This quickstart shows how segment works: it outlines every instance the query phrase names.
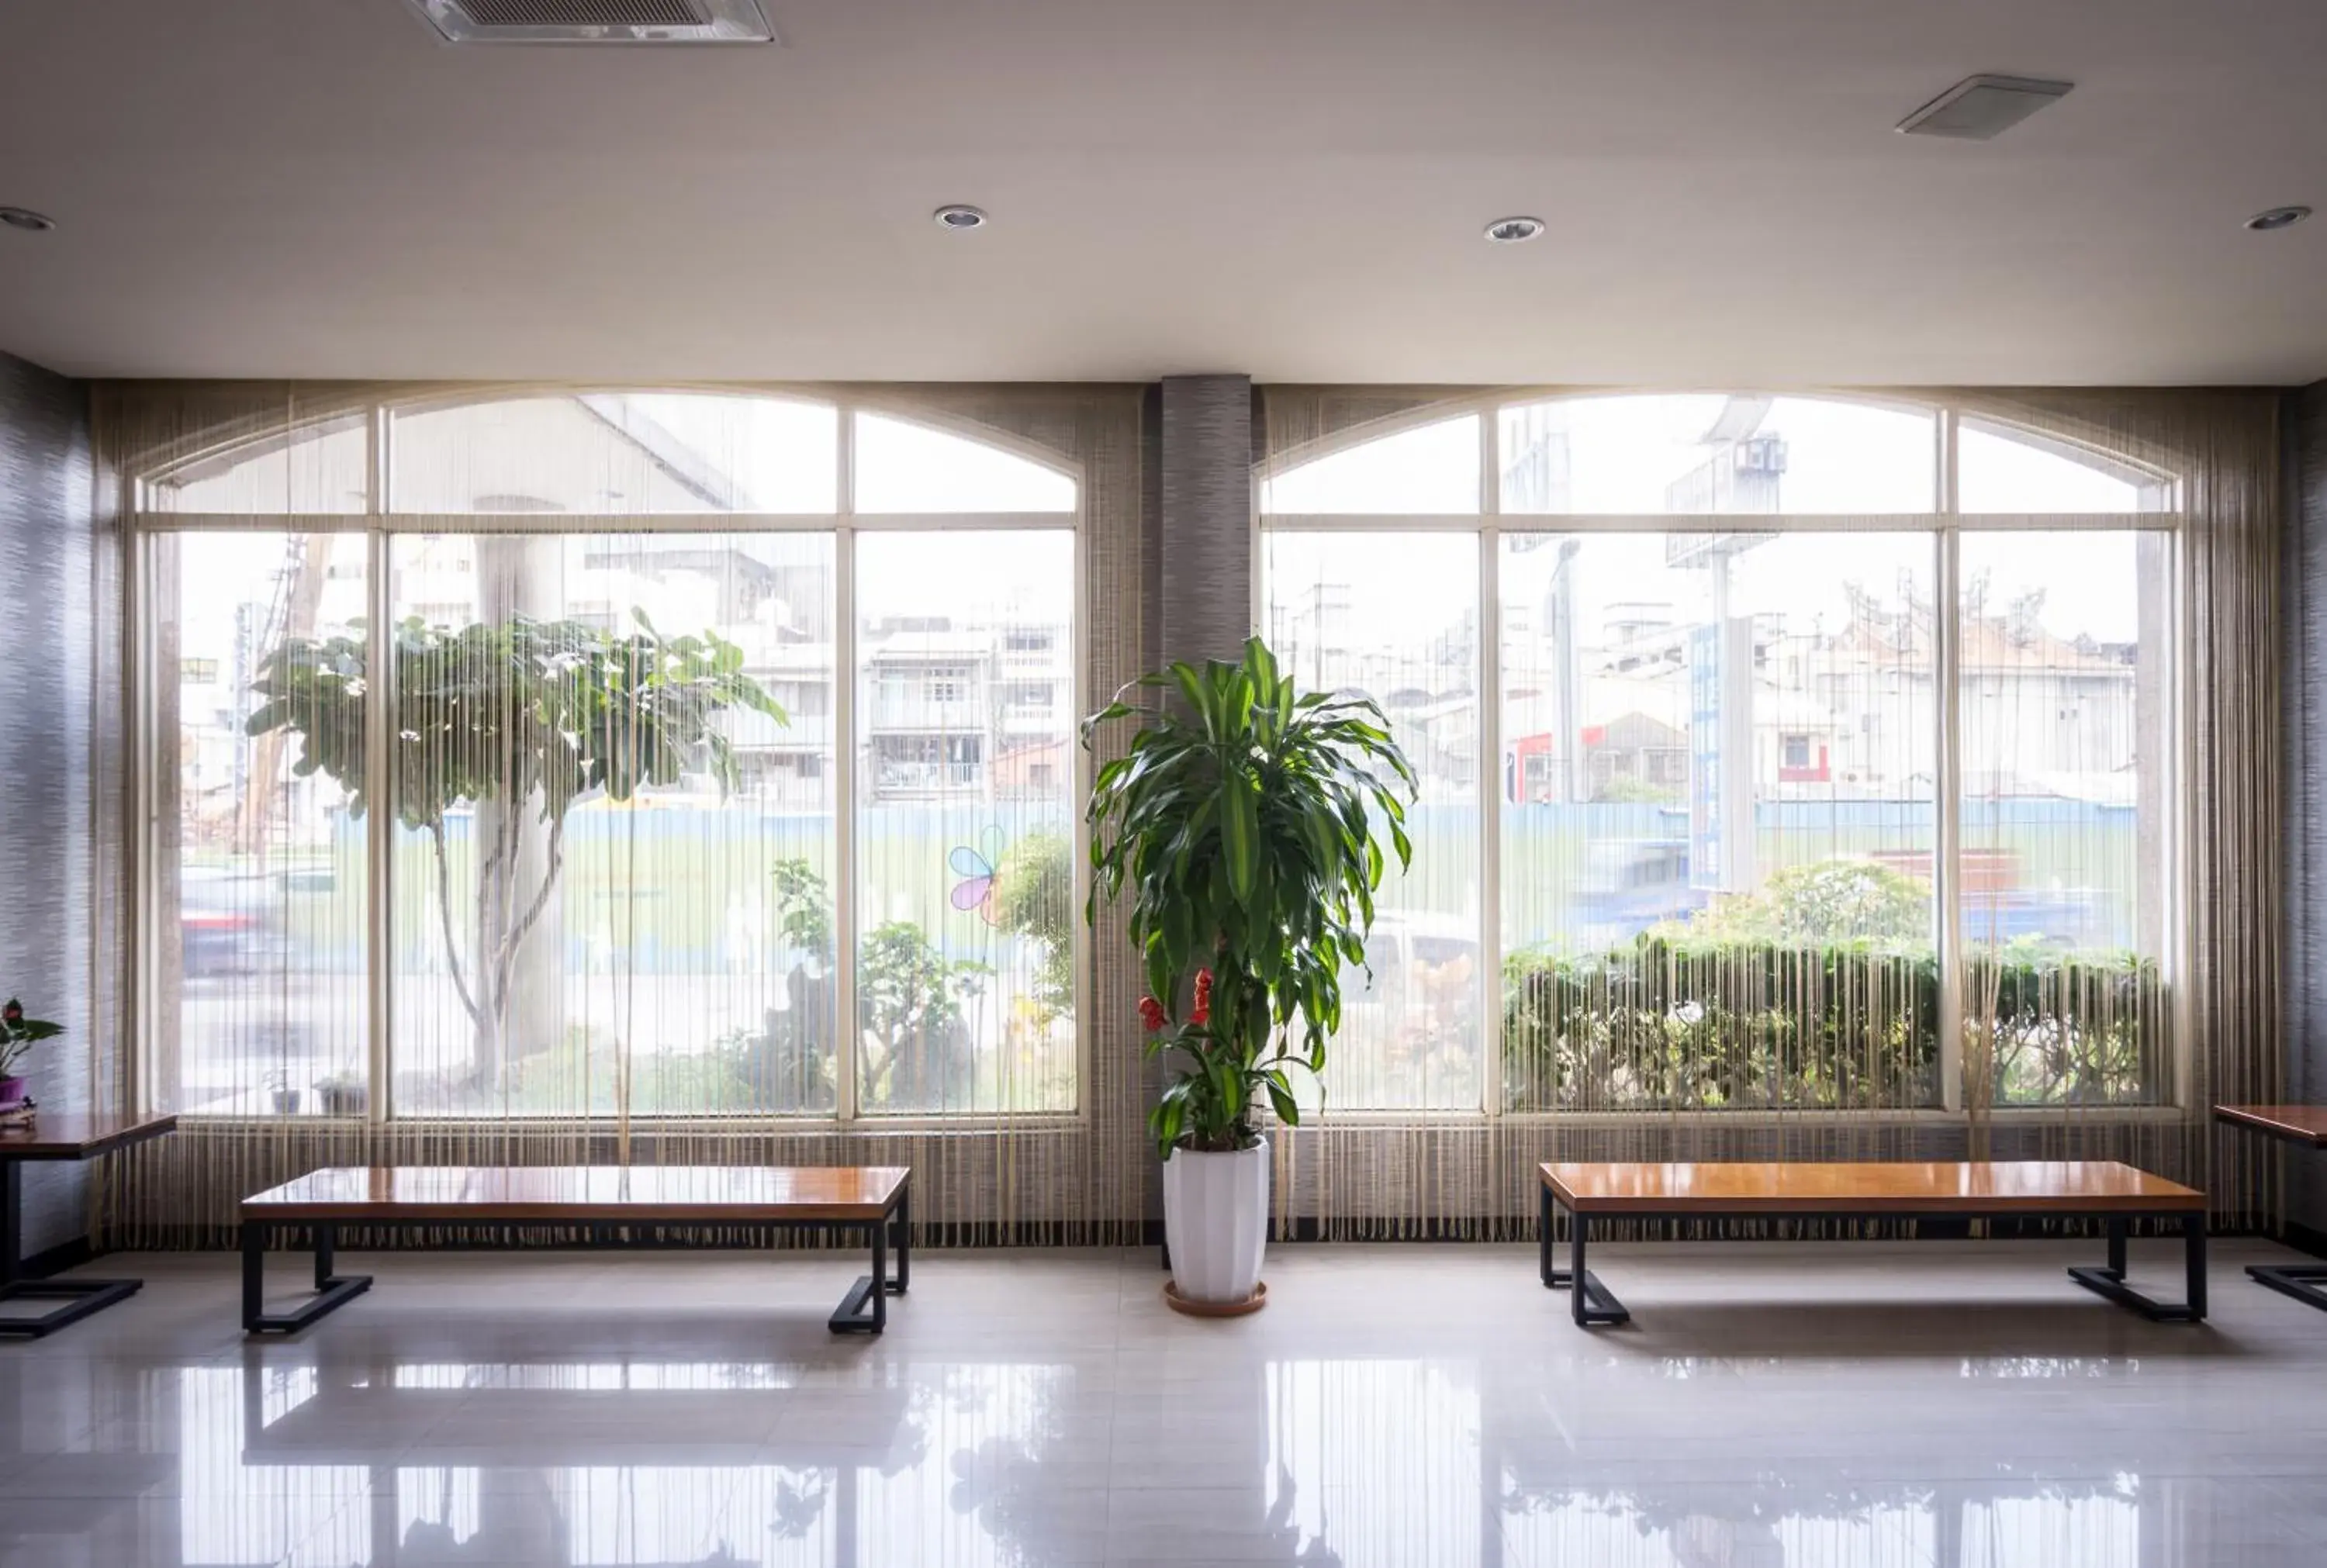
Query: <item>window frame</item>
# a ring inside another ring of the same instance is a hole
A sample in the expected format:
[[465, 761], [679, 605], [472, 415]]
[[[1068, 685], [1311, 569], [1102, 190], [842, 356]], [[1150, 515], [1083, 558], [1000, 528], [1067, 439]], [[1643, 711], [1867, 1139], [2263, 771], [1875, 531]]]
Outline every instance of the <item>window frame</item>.
[[[1430, 1115], [1500, 1124], [1635, 1125], [1645, 1116], [1687, 1124], [1742, 1125], [1771, 1117], [1934, 1124], [2055, 1120], [2069, 1107], [2031, 1105], [1967, 1106], [1963, 1092], [1964, 956], [1959, 861], [1962, 835], [1960, 546], [1965, 534], [2033, 532], [2161, 533], [2167, 540], [2164, 782], [2163, 949], [2155, 956], [2172, 1027], [2166, 1078], [2154, 1100], [2079, 1112], [2121, 1121], [2180, 1120], [2194, 1092], [2188, 995], [2189, 780], [2195, 771], [2186, 687], [2191, 656], [2186, 602], [2188, 531], [2182, 479], [2124, 453], [2017, 421], [1994, 408], [1954, 400], [1819, 391], [1779, 393], [1789, 398], [1909, 412], [1931, 421], [1935, 509], [1928, 512], [1608, 513], [1501, 511], [1501, 418], [1507, 410], [1561, 401], [1664, 395], [1650, 389], [1501, 390], [1425, 404], [1256, 461], [1250, 479], [1249, 620], [1257, 633], [1267, 626], [1266, 533], [1279, 530], [1324, 533], [1472, 531], [1479, 538], [1481, 623], [1500, 625], [1502, 534], [1700, 533], [1725, 518], [1751, 518], [1753, 532], [1929, 534], [1933, 544], [1934, 602], [1950, 611], [1935, 617], [1935, 947], [1944, 982], [1939, 988], [1940, 1106], [1855, 1110], [1513, 1111], [1503, 1109], [1502, 961], [1500, 765], [1478, 769], [1481, 870], [1480, 1106]], [[1476, 512], [1272, 512], [1262, 509], [1268, 485], [1292, 470], [1388, 436], [1472, 415], [1479, 420]], [[2139, 499], [2157, 504], [2128, 511], [1966, 512], [1959, 509], [1960, 431], [1964, 424], [2136, 484]], [[1501, 757], [1501, 636], [1479, 637], [1479, 757]], [[1335, 1119], [1381, 1124], [1410, 1121], [1412, 1113], [1341, 1108]]]
[[[1093, 934], [1079, 914], [1089, 896], [1089, 830], [1080, 806], [1089, 790], [1093, 761], [1079, 745], [1072, 763], [1073, 953], [1073, 1097], [1065, 1109], [864, 1114], [858, 1105], [860, 1040], [853, 1028], [859, 944], [855, 844], [858, 802], [856, 539], [861, 533], [1064, 531], [1071, 537], [1068, 641], [1071, 714], [1089, 709], [1089, 477], [1060, 453], [1003, 432], [891, 398], [681, 384], [482, 387], [452, 396], [437, 391], [323, 408], [287, 427], [238, 434], [130, 479], [126, 534], [125, 658], [134, 769], [127, 1071], [130, 1103], [153, 1109], [164, 1052], [178, 1049], [159, 1030], [162, 921], [154, 874], [167, 825], [156, 807], [156, 766], [176, 739], [160, 733], [157, 687], [178, 675], [155, 668], [156, 586], [152, 548], [160, 537], [239, 532], [360, 535], [366, 541], [369, 667], [391, 673], [392, 542], [400, 536], [500, 534], [589, 535], [822, 533], [834, 538], [834, 671], [831, 697], [834, 927], [849, 939], [836, 943], [835, 1107], [827, 1115], [762, 1112], [578, 1115], [548, 1118], [542, 1123], [631, 1124], [673, 1134], [1023, 1130], [1087, 1126], [1090, 1114]], [[395, 510], [391, 453], [398, 414], [592, 394], [720, 397], [808, 404], [834, 410], [835, 509], [827, 512], [437, 513]], [[857, 424], [860, 414], [918, 425], [1049, 469], [1074, 484], [1070, 511], [860, 512], [855, 509]], [[201, 512], [157, 509], [154, 487], [173, 471], [348, 424], [363, 420], [366, 508], [346, 512]], [[536, 1118], [399, 1115], [394, 1103], [392, 973], [383, 962], [394, 924], [394, 814], [367, 812], [364, 988], [369, 1005], [363, 1055], [369, 1092], [360, 1117], [179, 1113], [213, 1123], [395, 1125], [443, 1129], [533, 1126]], [[389, 799], [388, 701], [367, 707], [367, 796]]]

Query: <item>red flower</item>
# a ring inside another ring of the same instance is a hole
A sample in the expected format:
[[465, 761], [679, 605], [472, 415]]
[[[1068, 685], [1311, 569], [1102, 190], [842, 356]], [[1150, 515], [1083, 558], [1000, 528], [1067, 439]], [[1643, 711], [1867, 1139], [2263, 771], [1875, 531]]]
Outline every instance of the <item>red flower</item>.
[[1192, 1022], [1200, 1026], [1207, 1024], [1210, 1014], [1210, 1001], [1214, 977], [1209, 968], [1200, 968], [1195, 978], [1192, 1015]]
[[1161, 1003], [1152, 995], [1142, 997], [1138, 1004], [1139, 1013], [1145, 1028], [1152, 1032], [1163, 1028], [1166, 1021], [1165, 1012]]

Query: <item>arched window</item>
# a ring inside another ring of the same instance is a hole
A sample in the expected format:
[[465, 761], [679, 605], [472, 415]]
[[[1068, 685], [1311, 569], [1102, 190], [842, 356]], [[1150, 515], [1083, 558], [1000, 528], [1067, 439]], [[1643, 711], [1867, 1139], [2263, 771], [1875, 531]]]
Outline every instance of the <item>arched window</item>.
[[1074, 1109], [1078, 920], [1079, 481], [1054, 457], [908, 411], [747, 394], [610, 390], [360, 406], [171, 463], [138, 485], [154, 783], [155, 1099], [210, 1114], [486, 1117], [1008, 1115]]
[[2164, 982], [2171, 885], [2174, 481], [2100, 445], [1980, 413], [1897, 401], [1719, 394], [1549, 397], [1435, 408], [1269, 460], [1259, 477], [1263, 634], [1306, 684], [1363, 689], [1382, 704], [1422, 778], [1413, 869], [1384, 889], [1365, 991], [1349, 1013], [1328, 1074], [1335, 1105], [1501, 1112], [1865, 1108], [2157, 1100], [2171, 1092]]

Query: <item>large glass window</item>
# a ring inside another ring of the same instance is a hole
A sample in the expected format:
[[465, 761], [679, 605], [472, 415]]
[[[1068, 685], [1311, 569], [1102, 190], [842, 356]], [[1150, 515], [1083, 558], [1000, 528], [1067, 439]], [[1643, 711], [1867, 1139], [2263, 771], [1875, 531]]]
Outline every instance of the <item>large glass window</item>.
[[833, 873], [830, 723], [734, 701], [718, 667], [809, 708], [831, 679], [831, 534], [400, 535], [391, 542], [397, 829], [391, 909], [394, 1106], [411, 1114], [553, 1115], [830, 1111], [836, 1041], [827, 956], [799, 938], [795, 885]]
[[1417, 772], [1420, 794], [1407, 822], [1416, 854], [1408, 871], [1390, 867], [1379, 893], [1363, 970], [1345, 987], [1343, 1022], [1327, 1079], [1332, 1105], [1352, 1108], [1475, 1108], [1480, 1098], [1479, 1010], [1482, 979], [1478, 914], [1480, 897], [1477, 538], [1470, 535], [1286, 533], [1267, 538], [1266, 632], [1285, 670], [1309, 690], [1360, 692], [1379, 704]]
[[1938, 1020], [1916, 995], [1935, 947], [1936, 648], [1932, 633], [1934, 542], [1930, 534], [1509, 534], [1502, 535], [1501, 913], [1506, 981], [1505, 1105], [1519, 1109], [1927, 1105], [1939, 1100]]
[[[154, 854], [151, 1079], [156, 1104], [229, 1115], [520, 1117], [923, 1115], [1071, 1110], [1076, 1104], [1078, 677], [1073, 477], [958, 432], [788, 399], [593, 393], [360, 413], [146, 479]], [[306, 493], [280, 479], [328, 472], [355, 487], [315, 492], [332, 531], [252, 531], [249, 514], [300, 509]], [[867, 497], [890, 511], [954, 514], [915, 528], [857, 524]]]
[[1057, 1110], [1072, 1108], [1076, 825], [1071, 537], [1059, 531], [978, 531], [865, 533], [857, 541], [856, 989], [863, 1039], [857, 1060], [859, 1102], [867, 1113], [995, 1109]]
[[[1262, 482], [1262, 630], [1306, 683], [1375, 695], [1425, 775], [1414, 870], [1386, 891], [1369, 996], [1425, 973], [1433, 983], [1375, 1015], [1354, 1009], [1327, 1072], [1335, 1104], [1500, 1111], [1855, 1109], [2154, 1101], [2170, 1096], [2172, 602], [2173, 482], [2130, 459], [1953, 411], [1827, 398], [1706, 395], [1549, 399], [1436, 418], [1297, 459]], [[1477, 993], [1486, 974], [1501, 976], [1491, 1007]]]
[[256, 532], [158, 535], [148, 559], [153, 602], [151, 705], [158, 765], [147, 774], [159, 834], [148, 933], [158, 1052], [154, 1087], [161, 1103], [224, 1114], [314, 1113], [320, 1104], [313, 1085], [362, 1071], [367, 1010], [367, 864], [364, 830], [347, 786], [286, 733], [305, 725], [343, 744], [356, 738], [313, 693], [285, 689], [273, 679], [274, 662], [287, 641], [335, 641], [359, 636], [367, 612], [366, 540], [361, 534]]
[[1958, 690], [1963, 784], [1959, 891], [1965, 943], [1964, 1016], [1967, 1091], [2003, 1103], [2088, 1104], [2157, 1099], [2166, 1088], [2169, 1016], [2159, 967], [2166, 957], [2170, 667], [2166, 583], [2171, 537], [2160, 532], [2112, 531], [1967, 533], [1962, 537]]

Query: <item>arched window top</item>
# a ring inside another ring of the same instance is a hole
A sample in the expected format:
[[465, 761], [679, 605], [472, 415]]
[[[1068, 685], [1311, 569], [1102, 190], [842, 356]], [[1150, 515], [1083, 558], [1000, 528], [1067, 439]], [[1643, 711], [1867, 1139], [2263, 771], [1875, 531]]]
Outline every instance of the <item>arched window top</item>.
[[1958, 426], [1958, 509], [1968, 514], [2081, 514], [2164, 511], [2173, 505], [2173, 488], [2170, 478], [2127, 459], [1995, 420], [1966, 415]]
[[1884, 514], [1929, 512], [1936, 507], [1933, 417], [1930, 411], [1823, 398], [1718, 394], [1571, 397], [1521, 405], [1501, 410], [1500, 494], [1505, 513], [1589, 514]]
[[1948, 511], [2023, 516], [2164, 513], [2175, 504], [2172, 477], [2106, 449], [1967, 412], [1956, 419], [1955, 505], [1943, 499], [1942, 407], [1898, 398], [1798, 395], [1614, 393], [1493, 400], [1457, 413], [1444, 406], [1417, 410], [1395, 425], [1360, 426], [1326, 449], [1277, 454], [1263, 470], [1259, 509], [1269, 516], [1456, 516], [1479, 514], [1484, 496], [1504, 518], [1740, 516], [1926, 518]]
[[[1079, 481], [1040, 452], [1003, 434], [926, 423], [908, 414], [750, 391], [560, 390], [447, 397], [338, 408], [323, 416], [283, 423], [145, 473], [139, 488], [139, 509], [155, 517], [570, 517], [577, 519], [699, 516], [828, 517], [843, 513], [1072, 516], [1079, 508]], [[850, 485], [841, 484], [844, 447], [854, 453]]]
[[1020, 513], [1072, 512], [1078, 504], [1076, 481], [1055, 469], [984, 442], [889, 415], [863, 412], [855, 415], [855, 510], [871, 513]]
[[282, 430], [176, 463], [145, 481], [142, 505], [147, 512], [276, 516], [288, 514], [361, 515], [369, 505], [367, 415], [360, 410]]
[[1465, 514], [1480, 511], [1481, 415], [1472, 414], [1409, 428], [1356, 443], [1286, 470], [1264, 483], [1261, 505], [1265, 513], [1350, 514], [1391, 512]]
[[388, 511], [440, 514], [535, 512], [618, 516], [702, 513], [817, 514], [836, 509], [836, 410], [830, 405], [763, 397], [696, 393], [612, 392], [564, 394], [396, 409], [390, 418]]

